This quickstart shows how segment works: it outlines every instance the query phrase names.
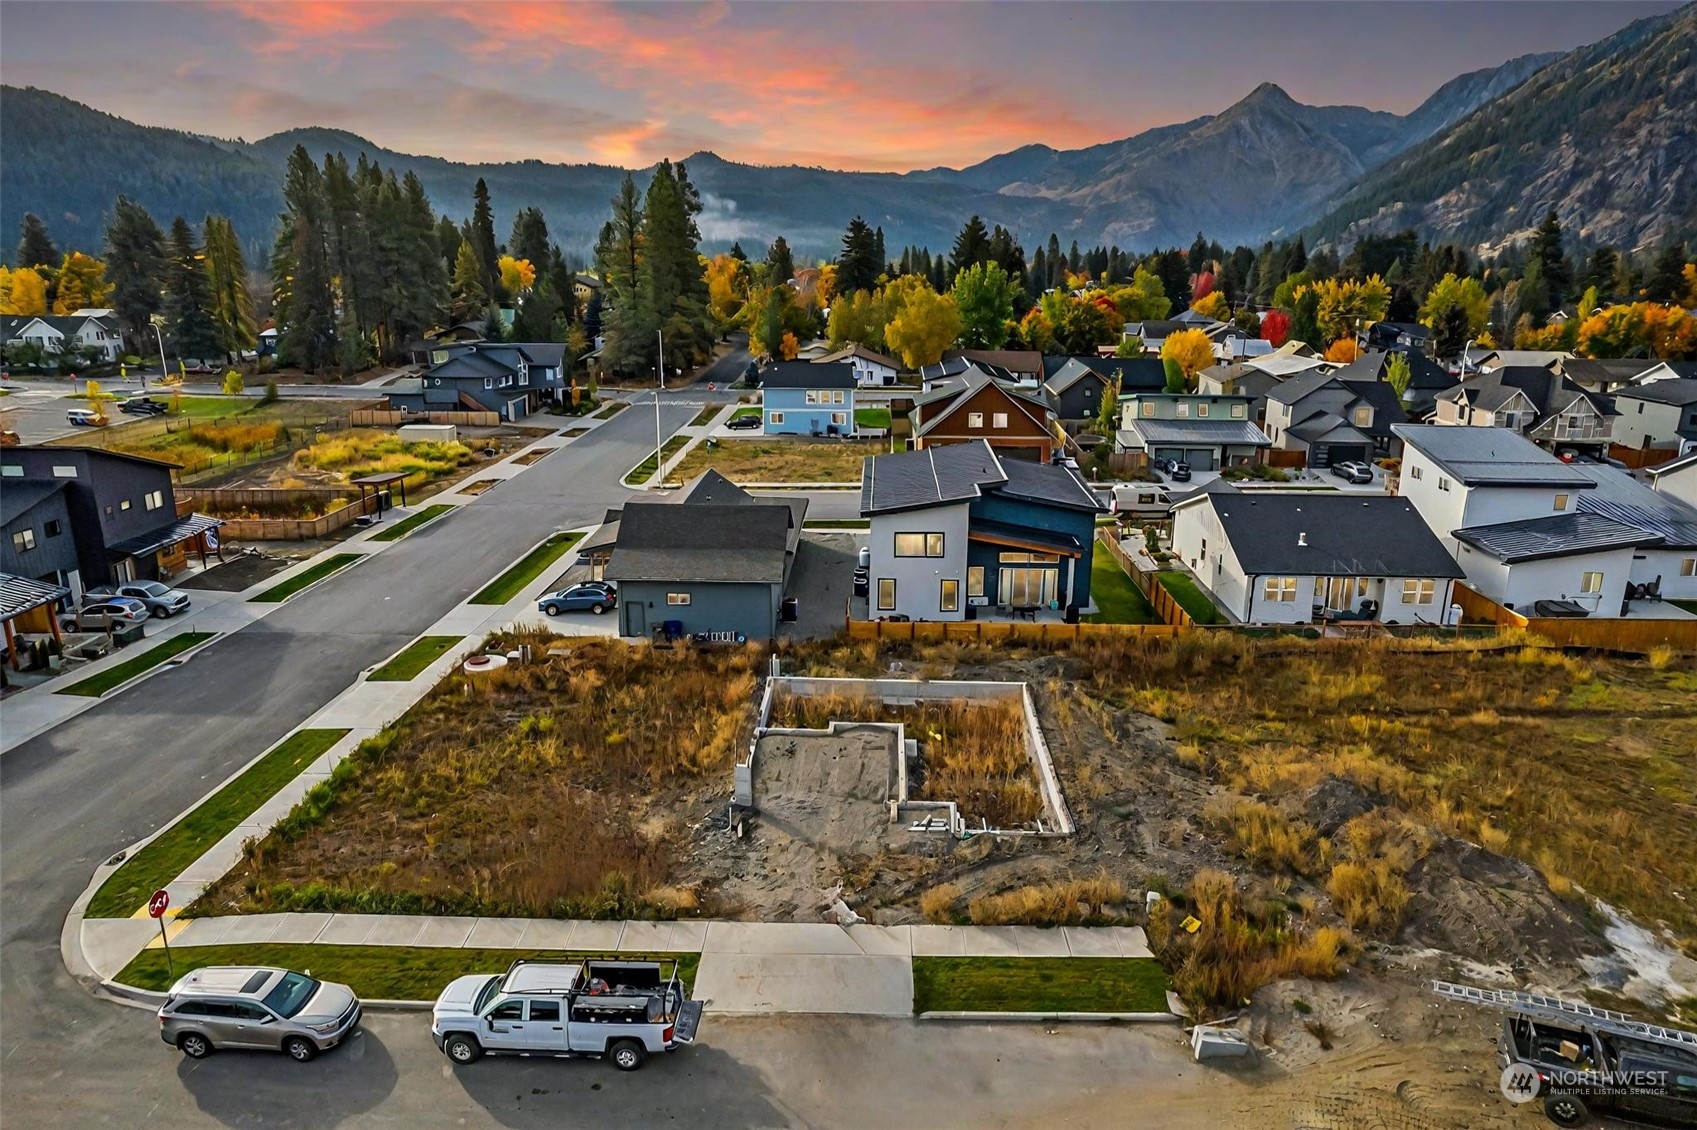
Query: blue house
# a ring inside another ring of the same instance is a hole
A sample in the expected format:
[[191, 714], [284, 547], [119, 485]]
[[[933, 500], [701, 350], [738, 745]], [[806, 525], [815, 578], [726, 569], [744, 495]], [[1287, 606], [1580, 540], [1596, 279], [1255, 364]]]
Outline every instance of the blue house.
[[854, 429], [856, 379], [853, 365], [848, 362], [821, 363], [790, 361], [776, 363], [759, 373], [764, 395], [764, 432], [768, 435], [851, 435]]

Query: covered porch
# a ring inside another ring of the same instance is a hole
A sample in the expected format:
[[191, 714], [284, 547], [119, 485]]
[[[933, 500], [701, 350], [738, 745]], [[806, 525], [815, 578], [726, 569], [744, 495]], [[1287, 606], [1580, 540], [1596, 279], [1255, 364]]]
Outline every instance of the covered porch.
[[207, 554], [219, 554], [218, 529], [225, 525], [225, 520], [198, 513], [191, 513], [146, 533], [112, 544], [108, 548], [114, 574], [123, 582], [135, 580], [165, 580], [178, 575], [186, 569], [188, 551], [196, 552], [203, 570], [207, 565]]
[[1085, 547], [1071, 534], [975, 519], [968, 532], [967, 615], [979, 619], [1003, 618], [1037, 622], [1044, 619], [1063, 620], [1068, 605], [1073, 602]]

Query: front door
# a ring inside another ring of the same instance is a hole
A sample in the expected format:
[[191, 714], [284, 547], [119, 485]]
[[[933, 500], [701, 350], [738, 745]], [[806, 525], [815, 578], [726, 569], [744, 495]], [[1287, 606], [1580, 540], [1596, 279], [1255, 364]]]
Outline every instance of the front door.
[[1334, 578], [1316, 580], [1317, 589], [1323, 587], [1323, 605], [1330, 611], [1349, 611], [1355, 609], [1357, 598], [1366, 596], [1367, 583], [1365, 578]]
[[999, 570], [998, 592], [1000, 604], [1016, 606], [1046, 606], [1056, 598], [1058, 571], [1052, 568], [1028, 567], [1004, 567]]
[[645, 610], [645, 604], [639, 600], [631, 602], [622, 602], [621, 606], [626, 611], [626, 635], [636, 637], [645, 636], [647, 632]]

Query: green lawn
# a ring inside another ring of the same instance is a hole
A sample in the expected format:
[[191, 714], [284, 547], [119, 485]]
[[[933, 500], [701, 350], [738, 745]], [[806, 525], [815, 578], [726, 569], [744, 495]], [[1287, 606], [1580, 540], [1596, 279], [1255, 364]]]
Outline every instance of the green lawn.
[[85, 916], [100, 918], [128, 917], [142, 907], [152, 892], [175, 880], [186, 868], [262, 806], [274, 794], [349, 732], [345, 729], [308, 729], [295, 732], [208, 800], [128, 859], [104, 882], [89, 903]]
[[941, 1011], [1047, 1012], [1166, 1012], [1167, 976], [1156, 960], [1145, 958], [984, 958], [914, 957], [914, 1013]]
[[217, 632], [188, 632], [170, 639], [130, 659], [57, 691], [57, 693], [97, 697], [180, 654], [215, 637]]
[[360, 559], [362, 555], [344, 553], [333, 555], [299, 574], [249, 599], [249, 602], [277, 603], [284, 601], [310, 585], [325, 578]]
[[462, 636], [423, 636], [416, 640], [392, 659], [378, 668], [368, 677], [368, 681], [408, 681], [416, 677], [432, 663], [462, 641]]
[[[651, 454], [625, 476], [624, 483], [629, 486], [636, 486], [645, 482], [653, 475], [656, 468], [655, 456]], [[678, 435], [666, 441], [663, 448], [663, 459], [669, 459], [690, 441], [689, 437]]]
[[172, 415], [179, 418], [202, 419], [217, 419], [251, 411], [260, 406], [257, 398], [237, 396], [233, 397], [218, 395], [192, 395], [174, 396], [167, 390], [149, 387], [148, 395], [173, 407]]
[[611, 417], [629, 406], [629, 402], [620, 400], [611, 402], [593, 414], [594, 418], [606, 419]]
[[[433, 1000], [450, 981], [461, 975], [504, 972], [518, 957], [575, 963], [609, 954], [513, 949], [256, 943], [174, 948], [171, 953], [177, 977], [197, 968], [214, 965], [252, 965], [279, 966], [308, 972], [314, 977], [350, 985], [357, 995], [366, 1000]], [[120, 983], [163, 992], [171, 984], [163, 949], [144, 949], [116, 978]], [[698, 953], [662, 954], [619, 954], [620, 959], [677, 961], [679, 974], [687, 987], [693, 985], [700, 959]]]
[[690, 426], [695, 427], [704, 426], [713, 420], [722, 410], [723, 405], [709, 404], [695, 417]]
[[1091, 595], [1100, 612], [1084, 617], [1086, 622], [1132, 624], [1159, 623], [1154, 611], [1142, 593], [1106, 549], [1099, 545], [1094, 548], [1091, 576]]
[[449, 504], [435, 504], [416, 512], [394, 525], [384, 529], [370, 539], [374, 541], [388, 542], [398, 540], [416, 529], [455, 508]]
[[870, 519], [849, 518], [851, 519], [827, 519], [803, 520], [804, 529], [868, 529], [870, 525]]
[[858, 428], [877, 429], [888, 429], [891, 425], [891, 411], [887, 408], [856, 408], [854, 415], [855, 423]]
[[737, 408], [730, 418], [731, 420], [749, 417], [761, 417], [763, 413], [763, 409], [757, 405], [746, 405]]
[[533, 581], [550, 565], [572, 548], [584, 535], [576, 533], [557, 533], [536, 547], [517, 563], [470, 599], [469, 603], [476, 605], [502, 605], [513, 599], [522, 589]]
[[1176, 571], [1168, 570], [1157, 573], [1157, 579], [1168, 591], [1197, 624], [1211, 624], [1221, 622], [1222, 618], [1208, 597], [1197, 588], [1189, 576]]
[[1673, 605], [1693, 614], [1697, 614], [1697, 600], [1670, 600], [1667, 602]]

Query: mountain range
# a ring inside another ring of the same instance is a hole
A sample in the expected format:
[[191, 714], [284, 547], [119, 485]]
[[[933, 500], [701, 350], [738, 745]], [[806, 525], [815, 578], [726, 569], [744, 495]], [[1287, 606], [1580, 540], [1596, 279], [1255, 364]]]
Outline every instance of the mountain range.
[[[1697, 3], [1564, 55], [1529, 55], [1452, 79], [1406, 116], [1352, 106], [1307, 106], [1267, 82], [1221, 112], [1075, 151], [1031, 144], [962, 169], [936, 168], [899, 174], [740, 164], [703, 151], [685, 159], [706, 207], [698, 220], [709, 251], [740, 240], [752, 255], [780, 233], [803, 255], [834, 255], [847, 220], [857, 214], [883, 229], [889, 249], [914, 244], [945, 250], [968, 215], [1008, 227], [1031, 249], [1054, 233], [1084, 247], [1115, 244], [1132, 251], [1189, 243], [1198, 230], [1228, 246], [1305, 231], [1311, 239], [1347, 243], [1364, 232], [1416, 227], [1426, 237], [1486, 245], [1521, 235], [1553, 207], [1584, 239], [1633, 249], [1697, 228], [1697, 65]], [[40, 214], [61, 246], [98, 249], [113, 199], [121, 191], [161, 219], [227, 214], [255, 250], [269, 246], [280, 207], [283, 164], [297, 143], [317, 157], [330, 150], [418, 174], [437, 209], [460, 219], [469, 212], [474, 181], [485, 178], [500, 217], [540, 206], [558, 243], [582, 256], [592, 245], [625, 170], [610, 166], [523, 162], [471, 164], [392, 152], [345, 131], [303, 127], [244, 143], [134, 124], [42, 89], [0, 87], [0, 231], [16, 231], [24, 211]]]

